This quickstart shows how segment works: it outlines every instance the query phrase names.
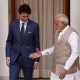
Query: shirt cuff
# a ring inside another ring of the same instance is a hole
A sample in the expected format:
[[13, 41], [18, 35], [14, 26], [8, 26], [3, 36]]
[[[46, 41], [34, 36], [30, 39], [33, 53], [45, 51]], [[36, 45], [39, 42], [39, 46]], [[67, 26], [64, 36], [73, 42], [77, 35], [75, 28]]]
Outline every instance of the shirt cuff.
[[69, 68], [65, 66], [64, 69], [66, 69], [68, 72]]
[[40, 62], [36, 62], [34, 63], [38, 63]]

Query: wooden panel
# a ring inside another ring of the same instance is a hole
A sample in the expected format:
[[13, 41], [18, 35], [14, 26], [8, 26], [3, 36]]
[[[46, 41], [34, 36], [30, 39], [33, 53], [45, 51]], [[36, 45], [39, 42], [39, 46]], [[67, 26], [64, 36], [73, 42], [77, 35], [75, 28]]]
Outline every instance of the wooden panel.
[[64, 14], [68, 16], [68, 17], [70, 21], [70, 0], [64, 0]]
[[15, 0], [11, 0], [11, 20], [15, 20]]

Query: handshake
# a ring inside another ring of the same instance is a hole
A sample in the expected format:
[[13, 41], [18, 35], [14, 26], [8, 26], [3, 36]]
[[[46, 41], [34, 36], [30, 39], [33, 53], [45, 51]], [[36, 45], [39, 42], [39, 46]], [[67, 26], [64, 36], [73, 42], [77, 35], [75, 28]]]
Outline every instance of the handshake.
[[37, 49], [36, 52], [29, 55], [29, 58], [33, 59], [38, 58], [42, 56], [41, 52]]

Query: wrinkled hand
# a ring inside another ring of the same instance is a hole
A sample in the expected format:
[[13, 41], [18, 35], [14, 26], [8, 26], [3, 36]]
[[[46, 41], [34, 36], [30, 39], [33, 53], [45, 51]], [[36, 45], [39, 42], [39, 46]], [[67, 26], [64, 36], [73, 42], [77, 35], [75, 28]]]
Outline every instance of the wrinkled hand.
[[33, 68], [33, 69], [37, 69], [39, 65], [39, 62], [36, 63], [35, 61]]
[[41, 54], [39, 50], [38, 51], [29, 55], [30, 56], [28, 57], [33, 59], [41, 57]]
[[9, 68], [10, 65], [10, 57], [7, 57], [6, 59], [6, 63]]
[[60, 80], [61, 79], [64, 79], [65, 75], [66, 77], [67, 71], [65, 68], [59, 75]]

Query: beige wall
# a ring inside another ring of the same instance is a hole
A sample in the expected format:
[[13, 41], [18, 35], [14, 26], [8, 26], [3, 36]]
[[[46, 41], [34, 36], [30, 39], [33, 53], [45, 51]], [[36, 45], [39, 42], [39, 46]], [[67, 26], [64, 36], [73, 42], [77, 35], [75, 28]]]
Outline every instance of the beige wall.
[[[6, 65], [5, 50], [5, 44], [8, 30], [8, 0], [0, 0], [0, 80], [8, 80], [7, 77], [9, 76], [8, 71], [8, 67]], [[4, 77], [3, 79], [1, 78]]]
[[71, 20], [71, 26], [73, 26], [79, 33], [80, 31], [79, 32], [80, 28], [80, 26], [79, 28], [80, 24], [80, 9], [79, 11], [80, 5], [80, 0], [75, 1], [77, 0], [70, 0], [70, 9], [71, 15], [70, 13], [71, 18], [70, 16]]

